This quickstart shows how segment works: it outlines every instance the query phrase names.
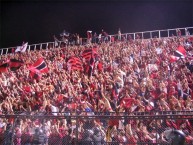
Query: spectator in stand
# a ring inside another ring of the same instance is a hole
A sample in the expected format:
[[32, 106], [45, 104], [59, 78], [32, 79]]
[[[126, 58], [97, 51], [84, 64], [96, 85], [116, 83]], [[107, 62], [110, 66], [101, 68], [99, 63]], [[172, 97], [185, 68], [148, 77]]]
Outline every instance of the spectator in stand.
[[13, 138], [12, 125], [10, 124], [9, 123], [6, 127], [6, 129], [4, 133], [4, 140], [3, 145], [8, 145], [13, 144], [13, 140], [12, 136]]
[[84, 131], [82, 139], [80, 142], [81, 145], [94, 145], [94, 141], [91, 137], [93, 134], [92, 130], [88, 130]]
[[24, 129], [22, 134], [21, 135], [21, 144], [24, 145], [30, 145], [31, 141], [31, 135], [28, 128]]
[[93, 36], [92, 43], [98, 43], [98, 39], [97, 41], [98, 37], [96, 31]]
[[53, 36], [54, 40], [54, 46], [56, 49], [59, 45], [59, 40], [55, 35]]
[[118, 41], [121, 41], [121, 29], [119, 27], [118, 32]]
[[102, 33], [100, 33], [98, 37], [98, 42], [99, 44], [102, 43]]
[[92, 41], [92, 31], [88, 30], [87, 33], [87, 42], [89, 45]]
[[80, 42], [80, 38], [79, 34], [76, 33], [75, 35], [76, 39], [75, 37], [75, 43], [76, 45], [80, 45], [81, 43]]
[[103, 38], [103, 42], [108, 42], [109, 41], [108, 34], [107, 32], [102, 29], [102, 32], [101, 33]]
[[62, 141], [62, 145], [70, 145], [72, 142], [72, 129], [69, 129], [65, 132], [67, 133], [63, 136]]

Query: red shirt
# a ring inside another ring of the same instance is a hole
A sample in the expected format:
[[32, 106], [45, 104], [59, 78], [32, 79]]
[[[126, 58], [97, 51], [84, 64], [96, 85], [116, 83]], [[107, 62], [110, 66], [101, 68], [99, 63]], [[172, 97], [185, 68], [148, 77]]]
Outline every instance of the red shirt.
[[117, 128], [119, 124], [119, 120], [115, 119], [111, 119], [110, 121], [109, 119], [109, 126], [117, 126]]
[[99, 62], [97, 67], [99, 72], [102, 72], [103, 70], [103, 66], [102, 62]]

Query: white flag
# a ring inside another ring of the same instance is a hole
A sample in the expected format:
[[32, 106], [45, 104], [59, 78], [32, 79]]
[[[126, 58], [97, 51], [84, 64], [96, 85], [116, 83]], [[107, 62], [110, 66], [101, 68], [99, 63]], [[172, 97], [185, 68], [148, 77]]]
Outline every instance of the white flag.
[[25, 52], [27, 48], [28, 44], [28, 42], [22, 45], [23, 46], [18, 46], [15, 51], [16, 52]]

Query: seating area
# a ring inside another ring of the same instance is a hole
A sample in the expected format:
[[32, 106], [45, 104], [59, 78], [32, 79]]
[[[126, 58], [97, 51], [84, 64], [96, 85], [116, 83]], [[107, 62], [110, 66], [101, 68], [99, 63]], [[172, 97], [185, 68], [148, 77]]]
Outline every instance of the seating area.
[[[146, 113], [150, 114], [154, 112], [158, 112], [171, 111], [193, 111], [193, 35], [182, 36], [178, 33], [171, 37], [145, 39], [128, 37], [128, 39], [113, 39], [113, 41], [100, 41], [100, 43], [91, 43], [92, 41], [84, 45], [62, 45], [48, 49], [20, 52], [14, 52], [0, 56], [0, 115], [8, 114], [37, 115], [65, 116], [69, 117], [75, 115], [83, 116], [106, 115], [110, 115], [114, 116], [122, 114], [127, 115], [135, 115], [135, 113]], [[100, 143], [111, 142], [121, 142], [127, 144], [131, 143], [136, 144], [141, 142], [152, 143], [169, 143], [163, 132], [167, 129], [172, 128], [182, 130], [186, 135], [186, 143], [193, 144], [193, 119], [179, 120], [149, 120], [144, 122], [141, 120], [118, 120], [114, 119], [110, 120], [104, 120], [102, 118], [90, 121], [82, 119], [78, 121], [79, 143], [85, 145], [84, 141], [91, 139], [90, 142], [95, 142], [96, 136], [100, 136]], [[32, 120], [27, 118], [18, 120], [0, 118], [0, 125], [1, 141], [4, 142], [3, 135], [6, 131], [6, 126], [11, 124], [15, 126], [14, 131], [14, 142], [18, 145], [26, 145], [32, 141], [31, 137], [34, 133], [36, 128], [42, 129], [47, 137], [44, 143], [50, 145], [58, 143], [56, 145], [72, 144], [75, 139], [75, 135], [76, 121], [72, 119], [48, 119], [42, 121], [41, 119]], [[159, 132], [155, 132], [155, 122], [158, 124]]]

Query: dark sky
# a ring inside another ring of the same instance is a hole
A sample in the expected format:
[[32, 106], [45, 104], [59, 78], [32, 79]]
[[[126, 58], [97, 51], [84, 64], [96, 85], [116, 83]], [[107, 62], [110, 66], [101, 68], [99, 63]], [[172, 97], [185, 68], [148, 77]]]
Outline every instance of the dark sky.
[[134, 32], [151, 30], [172, 28], [193, 26], [193, 4], [192, 0], [116, 0], [105, 0], [107, 1], [97, 0], [88, 1], [84, 0], [71, 0], [66, 1], [58, 0], [53, 1], [47, 0], [31, 0], [27, 1], [21, 0], [17, 1], [1, 0], [0, 5], [0, 48], [16, 46], [21, 45], [22, 41], [26, 41], [30, 44], [53, 41], [53, 35], [59, 35], [64, 29], [72, 33], [78, 33], [85, 38], [86, 31], [89, 29], [97, 32], [98, 33], [103, 29], [110, 34], [114, 34], [121, 28], [122, 33], [129, 32]]

